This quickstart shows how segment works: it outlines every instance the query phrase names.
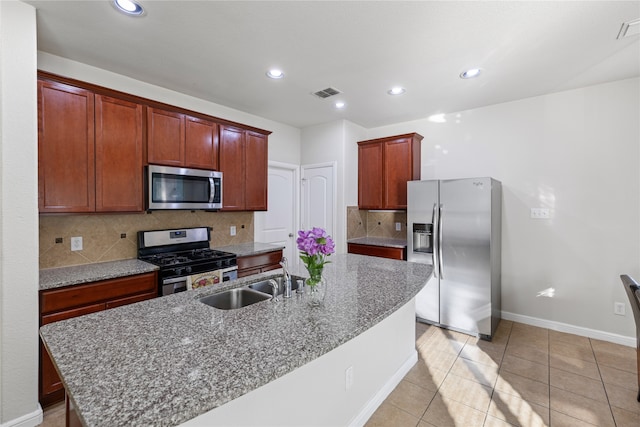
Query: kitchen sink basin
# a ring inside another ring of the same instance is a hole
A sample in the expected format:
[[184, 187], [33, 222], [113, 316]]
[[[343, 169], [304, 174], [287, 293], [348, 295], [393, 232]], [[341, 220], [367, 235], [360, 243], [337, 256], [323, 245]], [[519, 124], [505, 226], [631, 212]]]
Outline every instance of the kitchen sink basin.
[[224, 310], [238, 309], [252, 304], [270, 299], [272, 297], [268, 294], [244, 287], [245, 288], [238, 288], [214, 294], [200, 299], [199, 301], [212, 307]]
[[[278, 276], [271, 279], [264, 280], [248, 285], [249, 288], [271, 295], [272, 295], [272, 287], [269, 280], [275, 280], [278, 285], [278, 295], [284, 293], [284, 276]], [[298, 287], [297, 280], [299, 279], [303, 280], [302, 277], [292, 275], [291, 278], [292, 291], [295, 291]]]

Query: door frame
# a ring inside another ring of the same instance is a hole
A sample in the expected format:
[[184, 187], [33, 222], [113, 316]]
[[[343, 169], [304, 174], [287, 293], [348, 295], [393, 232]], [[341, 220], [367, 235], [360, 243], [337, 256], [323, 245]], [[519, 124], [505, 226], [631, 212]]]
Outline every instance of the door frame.
[[[294, 228], [293, 235], [294, 233], [293, 242], [294, 245], [293, 250], [294, 254], [297, 254], [297, 248], [294, 241], [297, 239], [297, 232], [300, 228], [300, 217], [301, 208], [300, 210], [301, 190], [301, 173], [299, 165], [269, 160], [268, 163], [268, 168], [278, 168], [293, 171], [293, 191], [294, 195], [293, 199], [293, 214]], [[259, 221], [258, 219], [260, 212], [256, 212], [254, 219], [254, 233], [253, 240], [258, 242], [257, 237], [263, 230], [258, 227], [263, 227], [263, 222]]]

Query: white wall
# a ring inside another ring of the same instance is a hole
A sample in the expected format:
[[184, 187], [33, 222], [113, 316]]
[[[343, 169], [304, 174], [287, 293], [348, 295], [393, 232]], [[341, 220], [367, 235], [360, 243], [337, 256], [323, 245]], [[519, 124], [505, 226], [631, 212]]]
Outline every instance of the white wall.
[[36, 63], [36, 13], [32, 6], [16, 1], [0, 1], [0, 237], [0, 425], [9, 425], [19, 421], [25, 425], [36, 425], [42, 417], [37, 399], [38, 369], [38, 244], [37, 177], [37, 138]]
[[81, 63], [43, 52], [38, 52], [38, 69], [59, 75], [95, 84], [168, 104], [271, 131], [273, 132], [269, 137], [269, 160], [296, 164], [300, 164], [300, 129], [270, 120], [177, 92]]
[[[640, 278], [640, 79], [636, 78], [445, 115], [445, 123], [435, 123], [426, 119], [367, 130], [369, 139], [415, 131], [424, 136], [422, 147], [422, 179], [491, 176], [503, 182], [502, 309], [506, 312], [630, 337], [635, 336], [633, 316], [618, 275], [625, 273]], [[529, 217], [532, 206], [550, 208], [551, 218], [547, 220], [534, 220]], [[614, 301], [626, 303], [626, 317], [613, 315]], [[539, 292], [549, 288], [556, 290], [552, 298], [538, 296]]]
[[[302, 165], [330, 162], [337, 162], [337, 184], [336, 207], [337, 217], [335, 223], [335, 232], [333, 236], [336, 246], [336, 253], [346, 253], [346, 211], [347, 201], [353, 204], [353, 189], [349, 184], [355, 178], [357, 183], [357, 145], [352, 141], [362, 140], [366, 129], [345, 120], [340, 120], [311, 127], [303, 128], [301, 138], [302, 144], [301, 161]], [[357, 205], [357, 189], [356, 187], [355, 201]]]

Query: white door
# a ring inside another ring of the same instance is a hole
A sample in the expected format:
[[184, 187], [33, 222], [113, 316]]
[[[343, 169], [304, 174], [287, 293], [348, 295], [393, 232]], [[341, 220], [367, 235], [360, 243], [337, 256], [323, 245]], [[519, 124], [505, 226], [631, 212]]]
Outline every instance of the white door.
[[298, 196], [299, 192], [298, 181], [299, 170], [297, 165], [275, 162], [269, 162], [268, 173], [268, 211], [255, 213], [254, 238], [256, 242], [284, 245], [284, 255], [291, 263], [298, 255], [295, 242], [297, 237], [299, 208]]
[[321, 227], [325, 229], [329, 235], [335, 238], [336, 196], [336, 179], [335, 175], [336, 171], [336, 163], [326, 163], [324, 164], [302, 166], [302, 215], [301, 228], [307, 230], [313, 227]]

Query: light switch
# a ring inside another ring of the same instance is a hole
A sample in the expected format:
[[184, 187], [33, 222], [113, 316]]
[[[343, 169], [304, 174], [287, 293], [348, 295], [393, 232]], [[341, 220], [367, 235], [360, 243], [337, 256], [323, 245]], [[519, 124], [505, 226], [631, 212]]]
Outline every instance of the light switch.
[[401, 224], [400, 222], [396, 222], [395, 225], [395, 230], [397, 231], [401, 231]]
[[230, 226], [230, 234], [231, 236], [235, 236], [236, 234], [236, 226]]

